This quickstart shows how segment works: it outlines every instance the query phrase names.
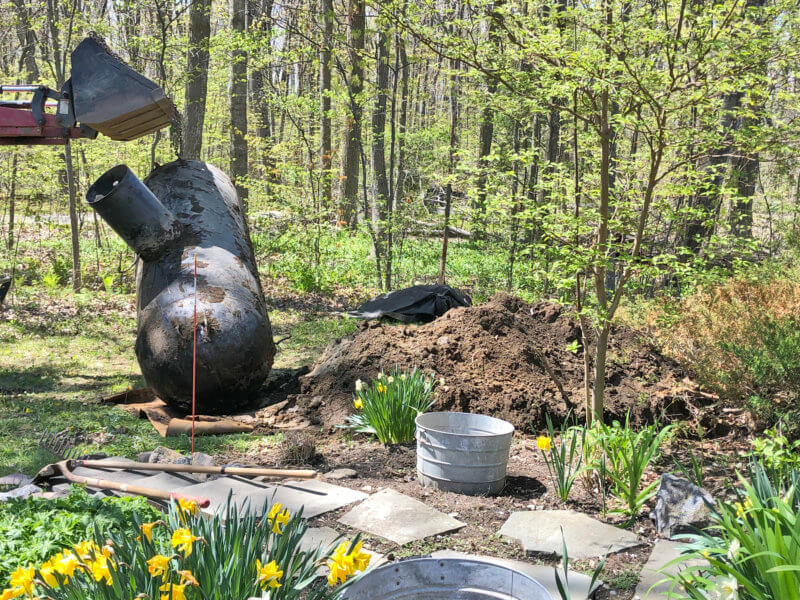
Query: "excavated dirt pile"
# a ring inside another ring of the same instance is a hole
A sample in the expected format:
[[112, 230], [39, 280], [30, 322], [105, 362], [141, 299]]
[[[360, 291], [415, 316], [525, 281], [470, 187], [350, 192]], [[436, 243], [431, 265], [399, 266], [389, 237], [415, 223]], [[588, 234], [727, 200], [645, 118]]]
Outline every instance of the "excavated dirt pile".
[[[357, 379], [368, 381], [380, 372], [398, 365], [409, 369], [415, 366], [445, 379], [444, 385], [437, 386], [435, 409], [489, 414], [508, 420], [518, 427], [541, 427], [548, 413], [558, 422], [570, 409], [583, 416], [583, 349], [573, 352], [575, 342], [580, 343], [580, 329], [567, 310], [554, 303], [542, 302], [531, 305], [507, 294], [499, 294], [486, 303], [473, 307], [453, 309], [434, 322], [422, 326], [392, 325], [367, 321], [351, 336], [332, 342], [307, 375], [301, 377], [301, 393], [296, 397], [298, 409], [305, 409], [311, 420], [325, 426], [340, 424], [351, 411], [354, 386]], [[633, 331], [616, 328], [608, 353], [606, 419], [623, 419], [629, 410], [634, 423], [690, 418], [697, 413], [697, 404], [706, 396], [686, 387], [683, 373], [676, 363], [663, 356]]]

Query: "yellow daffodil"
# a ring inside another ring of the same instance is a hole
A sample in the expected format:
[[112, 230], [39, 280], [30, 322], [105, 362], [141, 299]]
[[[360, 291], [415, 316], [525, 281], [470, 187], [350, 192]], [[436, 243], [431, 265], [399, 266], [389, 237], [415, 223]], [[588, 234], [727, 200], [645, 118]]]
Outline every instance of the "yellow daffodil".
[[160, 591], [169, 593], [160, 595], [160, 600], [186, 600], [185, 591], [186, 585], [170, 583], [166, 583], [159, 588]]
[[103, 555], [98, 555], [89, 565], [89, 569], [95, 581], [105, 580], [106, 585], [110, 586], [114, 583], [110, 571], [113, 566], [113, 562]]
[[148, 567], [148, 571], [152, 577], [166, 576], [167, 568], [170, 561], [170, 557], [158, 554], [147, 560]]
[[51, 562], [53, 567], [56, 572], [69, 578], [73, 577], [75, 570], [80, 568], [80, 561], [76, 555], [69, 551], [65, 551], [55, 555], [49, 562]]
[[189, 500], [182, 498], [178, 498], [178, 504], [181, 511], [186, 512], [192, 515], [196, 515], [199, 511], [199, 507], [195, 501]]
[[741, 517], [744, 516], [745, 512], [753, 507], [752, 499], [746, 497], [744, 503], [736, 502], [733, 504], [736, 509], [737, 517]]
[[25, 592], [23, 588], [18, 587], [14, 588], [6, 588], [0, 592], [0, 600], [10, 600], [22, 596]]
[[186, 515], [195, 515], [200, 512], [200, 508], [194, 500], [187, 500], [184, 498], [178, 498], [178, 513], [181, 519], [181, 523], [186, 523]]
[[376, 384], [376, 388], [377, 392], [381, 394], [385, 392], [386, 392], [387, 389], [385, 385], [379, 382], [379, 383]]
[[33, 590], [33, 583], [35, 575], [35, 569], [32, 567], [24, 568], [26, 567], [20, 567], [11, 574], [10, 581], [11, 586], [23, 589], [25, 593], [32, 594]]
[[192, 553], [192, 544], [200, 538], [194, 536], [188, 528], [179, 528], [174, 531], [171, 538], [171, 542], [172, 546], [184, 553], [187, 558]]
[[271, 507], [267, 516], [268, 522], [272, 524], [272, 529], [273, 533], [280, 535], [282, 532], [280, 525], [286, 526], [288, 524], [290, 517], [290, 513], [288, 509], [283, 509], [283, 505], [280, 503], [276, 503]]
[[59, 583], [58, 580], [54, 574], [55, 572], [55, 568], [53, 564], [54, 561], [53, 557], [41, 565], [39, 572], [42, 580], [49, 586], [53, 588], [59, 587]]
[[277, 588], [281, 586], [280, 580], [283, 576], [283, 570], [280, 569], [274, 560], [264, 565], [257, 558], [256, 562], [257, 576], [256, 582], [264, 591], [268, 587], [273, 588]]
[[180, 583], [184, 585], [188, 585], [199, 586], [199, 583], [190, 570], [180, 570], [176, 572], [180, 575]]
[[537, 439], [537, 446], [540, 450], [545, 451], [550, 451], [552, 448], [552, 441], [550, 437], [546, 436], [538, 436]]
[[363, 402], [361, 398], [357, 396], [354, 400], [354, 406], [357, 410], [361, 410], [363, 407]]
[[85, 540], [73, 546], [75, 553], [82, 561], [87, 562], [91, 560], [94, 553], [98, 553], [99, 549], [93, 540]]
[[339, 544], [329, 559], [328, 562], [329, 573], [327, 579], [330, 586], [334, 586], [338, 583], [344, 583], [348, 577], [358, 570], [362, 570], [366, 569], [371, 558], [369, 554], [361, 551], [362, 545], [360, 541], [351, 548], [351, 542], [346, 540]]
[[353, 548], [350, 553], [349, 553], [353, 561], [354, 566], [356, 571], [362, 571], [367, 568], [371, 559], [371, 554], [362, 551], [362, 546], [363, 542], [359, 541]]
[[[152, 531], [155, 525], [159, 523], [159, 521], [154, 522], [145, 523], [140, 526], [141, 531], [143, 535], [144, 535], [148, 542], [152, 542]], [[139, 537], [137, 540], [141, 539]]]

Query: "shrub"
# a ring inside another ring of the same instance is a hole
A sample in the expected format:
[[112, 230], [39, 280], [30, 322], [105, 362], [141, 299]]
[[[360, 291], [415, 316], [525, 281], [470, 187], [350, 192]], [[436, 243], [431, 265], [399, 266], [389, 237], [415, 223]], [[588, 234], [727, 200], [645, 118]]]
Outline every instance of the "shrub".
[[[781, 421], [787, 426], [796, 422], [800, 412], [796, 407], [800, 385], [800, 286], [795, 276], [778, 276], [766, 269], [756, 277], [732, 280], [724, 284], [700, 290], [672, 305], [662, 305], [661, 310], [650, 314], [649, 318], [665, 351], [686, 366], [700, 384], [724, 397], [749, 408], [767, 427]], [[787, 431], [790, 438], [799, 432]]]
[[345, 426], [360, 432], [374, 434], [382, 444], [408, 443], [413, 442], [416, 428], [415, 420], [418, 415], [427, 411], [433, 404], [431, 397], [435, 383], [434, 375], [425, 375], [416, 368], [409, 373], [401, 372], [396, 366], [390, 374], [381, 374], [368, 386], [357, 380], [354, 401], [354, 406], [357, 412], [349, 417]]
[[0, 588], [7, 583], [10, 574], [18, 565], [39, 564], [52, 554], [84, 539], [97, 528], [104, 531], [115, 532], [126, 528], [135, 511], [144, 519], [153, 520], [160, 513], [149, 505], [144, 498], [127, 497], [123, 498], [112, 497], [100, 499], [87, 493], [83, 488], [73, 485], [68, 496], [47, 500], [41, 498], [13, 499], [0, 504]]
[[795, 471], [779, 481], [772, 480], [762, 464], [752, 463], [749, 482], [740, 476], [743, 489], [738, 492], [738, 501], [731, 503], [720, 503], [713, 515], [714, 524], [708, 531], [693, 537], [694, 542], [681, 561], [698, 560], [699, 565], [687, 567], [678, 574], [671, 577], [674, 586], [682, 585], [688, 597], [697, 600], [717, 597], [744, 600], [800, 600], [800, 522], [798, 518], [800, 473]]
[[[342, 541], [333, 552], [321, 549], [301, 550], [299, 544], [308, 527], [300, 513], [292, 515], [279, 504], [264, 507], [266, 517], [262, 519], [229, 503], [225, 511], [210, 518], [202, 516], [194, 503], [181, 501], [172, 507], [165, 519], [143, 522], [135, 514], [127, 530], [109, 535], [97, 529], [91, 538], [53, 556], [36, 568], [21, 566], [11, 576], [11, 587], [0, 594], [0, 598], [31, 598], [43, 596], [55, 600], [101, 599], [108, 600], [143, 598], [166, 600], [246, 600], [268, 590], [270, 600], [324, 600], [335, 597], [351, 580], [352, 575], [367, 568], [370, 556], [361, 550], [360, 540]], [[326, 564], [330, 568], [327, 582], [317, 577], [317, 569]]]

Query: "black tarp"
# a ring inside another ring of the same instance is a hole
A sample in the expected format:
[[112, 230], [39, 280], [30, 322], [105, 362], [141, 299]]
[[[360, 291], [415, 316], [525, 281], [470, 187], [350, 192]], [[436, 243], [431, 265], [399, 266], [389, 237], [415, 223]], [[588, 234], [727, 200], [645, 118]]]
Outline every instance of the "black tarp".
[[472, 305], [471, 298], [462, 292], [447, 285], [435, 284], [431, 285], [419, 285], [383, 294], [364, 303], [356, 310], [348, 312], [351, 316], [368, 320], [386, 317], [405, 322], [429, 322], [441, 316], [453, 307], [464, 307]]

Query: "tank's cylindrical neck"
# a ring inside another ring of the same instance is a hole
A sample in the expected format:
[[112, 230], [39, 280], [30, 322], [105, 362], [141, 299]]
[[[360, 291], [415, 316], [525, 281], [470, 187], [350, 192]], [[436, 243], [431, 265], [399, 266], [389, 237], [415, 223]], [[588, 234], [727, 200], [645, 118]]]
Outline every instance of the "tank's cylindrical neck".
[[87, 202], [109, 225], [143, 260], [150, 261], [158, 259], [167, 244], [178, 236], [178, 223], [175, 217], [126, 165], [119, 165], [104, 173], [89, 189], [86, 196]]

